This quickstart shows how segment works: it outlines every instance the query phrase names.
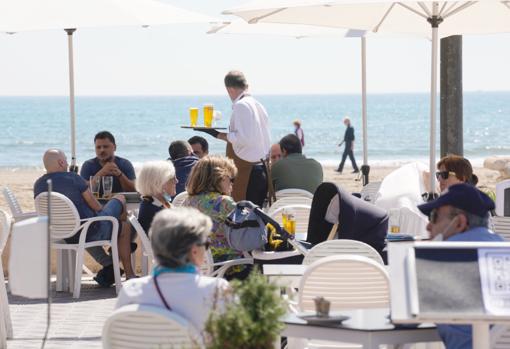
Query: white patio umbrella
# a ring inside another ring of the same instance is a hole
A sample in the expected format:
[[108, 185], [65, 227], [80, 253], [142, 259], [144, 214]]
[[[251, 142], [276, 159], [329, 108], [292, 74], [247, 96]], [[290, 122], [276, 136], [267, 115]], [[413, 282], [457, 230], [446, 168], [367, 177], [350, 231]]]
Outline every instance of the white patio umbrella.
[[437, 88], [437, 52], [438, 36], [444, 37], [456, 34], [476, 34], [510, 32], [510, 2], [502, 0], [481, 0], [477, 1], [457, 0], [436, 1], [394, 0], [311, 0], [298, 1], [259, 0], [243, 6], [225, 11], [224, 14], [231, 14], [239, 16], [251, 23], [263, 22], [320, 25], [329, 27], [352, 28], [366, 30], [378, 33], [402, 33], [419, 35], [432, 38], [430, 117], [430, 192], [435, 186], [435, 178], [433, 174], [435, 170], [436, 148], [436, 110]]
[[[271, 23], [248, 24], [245, 20], [236, 20], [231, 22], [226, 22], [214, 24], [208, 32], [210, 34], [242, 34], [265, 35], [287, 36], [294, 37], [297, 39], [325, 37], [338, 38], [361, 38], [362, 96], [362, 123], [363, 145], [363, 165], [368, 166], [367, 126], [366, 79], [366, 31], [361, 30], [345, 29], [307, 25], [299, 25]], [[363, 178], [364, 185], [368, 183], [368, 173]]]
[[107, 27], [114, 26], [139, 26], [144, 27], [156, 25], [194, 23], [206, 23], [219, 22], [216, 18], [183, 9], [161, 2], [153, 0], [0, 0], [0, 32], [15, 33], [14, 32], [59, 29], [66, 30], [68, 37], [70, 103], [71, 135], [71, 152], [72, 156], [71, 165], [76, 170], [75, 110], [74, 93], [74, 76], [72, 36], [77, 28]]

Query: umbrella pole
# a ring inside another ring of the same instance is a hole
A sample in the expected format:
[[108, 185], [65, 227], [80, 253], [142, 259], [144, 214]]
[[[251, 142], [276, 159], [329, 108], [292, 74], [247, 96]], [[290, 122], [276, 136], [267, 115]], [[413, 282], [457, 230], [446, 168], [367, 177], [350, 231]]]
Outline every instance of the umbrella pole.
[[431, 87], [430, 110], [430, 154], [429, 165], [430, 179], [429, 186], [430, 184], [428, 200], [432, 200], [435, 196], [435, 188], [436, 184], [435, 177], [436, 153], [436, 120], [437, 98], [437, 62], [438, 40], [438, 27], [442, 19], [438, 15], [438, 3], [434, 2], [432, 5], [433, 16], [428, 19], [432, 27], [432, 46], [431, 69]]
[[73, 47], [73, 34], [77, 29], [65, 29], [68, 36], [68, 51], [69, 73], [69, 81], [70, 113], [70, 117], [71, 139], [71, 164], [69, 170], [72, 172], [77, 172], [78, 168], [76, 164], [76, 147], [75, 124], [75, 102], [74, 79], [74, 70]]
[[368, 155], [367, 122], [367, 103], [366, 94], [367, 90], [366, 81], [366, 37], [363, 36], [361, 39], [362, 77], [362, 121], [363, 143], [363, 164], [361, 168], [362, 176], [362, 181], [363, 187], [369, 183], [369, 176], [370, 168], [368, 164]]

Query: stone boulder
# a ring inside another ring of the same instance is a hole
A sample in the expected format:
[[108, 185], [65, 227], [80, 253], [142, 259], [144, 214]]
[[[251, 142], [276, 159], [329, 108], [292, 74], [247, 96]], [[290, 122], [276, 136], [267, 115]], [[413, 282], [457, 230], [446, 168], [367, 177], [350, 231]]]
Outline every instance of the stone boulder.
[[508, 179], [510, 179], [510, 157], [506, 156], [494, 156], [488, 158], [484, 160], [484, 167], [492, 170], [499, 171], [500, 175], [499, 180]]

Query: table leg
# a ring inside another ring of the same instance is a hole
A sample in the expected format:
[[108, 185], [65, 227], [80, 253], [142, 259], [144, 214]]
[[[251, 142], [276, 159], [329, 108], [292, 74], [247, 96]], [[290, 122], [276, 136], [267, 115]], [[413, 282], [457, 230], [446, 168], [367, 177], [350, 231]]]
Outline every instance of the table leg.
[[490, 349], [490, 331], [489, 324], [481, 322], [479, 323], [473, 323], [472, 328], [472, 340], [473, 348], [482, 349]]

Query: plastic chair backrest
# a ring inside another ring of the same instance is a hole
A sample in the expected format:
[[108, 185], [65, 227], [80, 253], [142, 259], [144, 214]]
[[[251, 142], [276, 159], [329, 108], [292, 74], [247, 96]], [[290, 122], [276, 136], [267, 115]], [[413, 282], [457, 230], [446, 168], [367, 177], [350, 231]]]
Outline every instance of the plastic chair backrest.
[[[54, 240], [59, 240], [74, 236], [80, 226], [80, 216], [75, 206], [69, 198], [62, 194], [54, 192], [51, 194], [52, 214], [51, 220], [52, 230], [52, 234], [51, 238]], [[48, 192], [42, 192], [35, 199], [36, 212], [41, 216], [48, 216]]]
[[373, 203], [377, 200], [378, 192], [382, 182], [370, 182], [369, 184], [365, 185], [362, 189], [360, 193], [363, 200]]
[[389, 281], [387, 273], [383, 266], [372, 260], [362, 256], [332, 256], [323, 258], [314, 262], [307, 268], [300, 282], [298, 296], [299, 311], [315, 311], [314, 297], [321, 296], [331, 302], [330, 311], [350, 309], [389, 308], [390, 297], [389, 292]]
[[11, 217], [5, 211], [0, 209], [0, 256], [6, 244], [11, 230], [11, 226], [12, 222]]
[[311, 193], [306, 190], [294, 188], [290, 188], [288, 189], [284, 189], [277, 191], [276, 191], [275, 195], [277, 200], [288, 197], [297, 197], [295, 196], [302, 197], [306, 197], [312, 199], [313, 199], [313, 193]]
[[211, 275], [214, 270], [214, 260], [210, 249], [209, 248], [206, 252], [204, 264], [200, 267], [200, 271], [201, 275], [205, 275], [207, 276]]
[[16, 217], [22, 215], [23, 213], [18, 201], [13, 192], [8, 187], [4, 187], [3, 189], [3, 193], [6, 201], [10, 209], [13, 216], [14, 217]]
[[506, 241], [510, 241], [510, 217], [493, 216], [492, 218], [491, 216], [491, 221], [493, 228], [494, 232], [498, 234]]
[[197, 332], [187, 320], [175, 313], [164, 308], [154, 306], [134, 304], [130, 304], [122, 307], [114, 311], [112, 315], [107, 319], [103, 327], [102, 336], [103, 348], [110, 349], [128, 349], [173, 348], [185, 349], [192, 348], [201, 347], [199, 338]]
[[272, 218], [276, 221], [281, 225], [282, 223], [282, 213], [284, 209], [288, 210], [294, 213], [296, 221], [296, 233], [307, 233], [308, 229], [309, 218], [311, 209], [311, 207], [307, 205], [286, 205], [276, 210], [269, 214], [271, 218]]
[[177, 207], [180, 206], [182, 206], [183, 202], [187, 199], [189, 195], [188, 194], [186, 191], [184, 191], [175, 196], [173, 200], [172, 199], [172, 204]]
[[138, 236], [139, 236], [143, 249], [146, 254], [152, 258], [154, 256], [151, 243], [146, 232], [145, 232], [143, 228], [140, 224], [136, 216], [132, 214], [128, 216], [128, 218], [131, 224], [136, 231]]
[[366, 257], [384, 266], [383, 258], [380, 255], [374, 248], [367, 244], [359, 241], [346, 239], [337, 239], [333, 240], [325, 241], [314, 246], [305, 256], [302, 264], [309, 265], [322, 258], [330, 256], [347, 255], [353, 255]]
[[297, 196], [293, 197], [287, 197], [277, 200], [271, 205], [267, 211], [269, 215], [270, 214], [282, 207], [290, 205], [306, 205], [311, 207], [312, 203], [312, 199], [307, 197]]

